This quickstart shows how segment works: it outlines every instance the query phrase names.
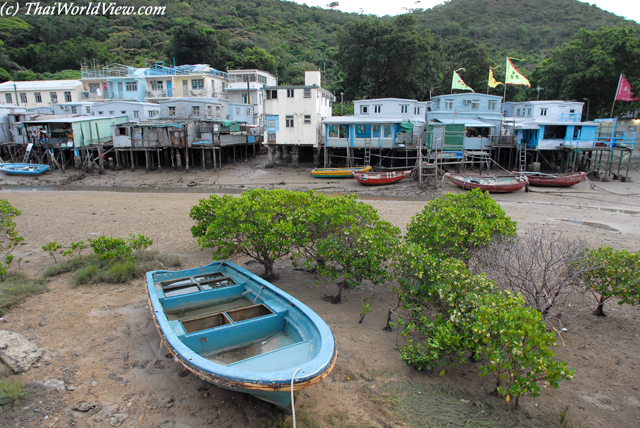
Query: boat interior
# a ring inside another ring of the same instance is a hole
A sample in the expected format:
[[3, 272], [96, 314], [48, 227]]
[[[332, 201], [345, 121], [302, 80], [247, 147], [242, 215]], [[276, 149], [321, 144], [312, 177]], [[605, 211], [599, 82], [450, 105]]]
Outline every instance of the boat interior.
[[297, 322], [305, 316], [284, 298], [269, 288], [252, 281], [240, 272], [226, 272], [223, 267], [220, 272], [206, 272], [185, 276], [185, 271], [154, 274], [156, 290], [171, 328], [182, 343], [204, 358], [222, 365], [236, 367], [245, 370], [277, 371], [301, 365], [313, 358], [315, 350], [319, 349], [319, 334], [311, 323]]

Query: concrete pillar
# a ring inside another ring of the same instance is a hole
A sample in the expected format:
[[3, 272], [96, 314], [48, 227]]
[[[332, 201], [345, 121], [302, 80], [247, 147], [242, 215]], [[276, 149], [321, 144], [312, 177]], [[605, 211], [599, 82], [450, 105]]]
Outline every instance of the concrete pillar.
[[281, 146], [276, 146], [276, 160], [282, 160], [283, 158], [283, 147]]
[[320, 151], [318, 148], [314, 147], [313, 150], [313, 165], [315, 166], [319, 166], [319, 157]]
[[272, 145], [268, 145], [267, 148], [267, 166], [271, 167], [275, 166], [276, 162], [276, 146]]
[[295, 167], [299, 166], [299, 146], [292, 146], [291, 149], [291, 165]]

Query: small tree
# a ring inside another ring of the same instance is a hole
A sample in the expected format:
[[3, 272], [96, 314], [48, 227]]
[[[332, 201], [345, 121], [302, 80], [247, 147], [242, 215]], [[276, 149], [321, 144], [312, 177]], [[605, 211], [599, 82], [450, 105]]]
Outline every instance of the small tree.
[[407, 226], [406, 239], [411, 242], [422, 245], [428, 250], [439, 254], [443, 257], [454, 257], [467, 262], [477, 250], [491, 243], [494, 238], [515, 236], [517, 230], [516, 223], [507, 216], [504, 211], [488, 194], [477, 189], [458, 194], [447, 194], [441, 198], [430, 201], [420, 213], [414, 217]]
[[546, 319], [553, 309], [560, 313], [572, 295], [577, 291], [582, 275], [589, 267], [583, 262], [586, 245], [581, 239], [570, 239], [558, 233], [535, 229], [515, 238], [500, 238], [477, 253], [477, 262], [472, 270], [486, 272], [488, 278], [502, 288], [522, 295], [527, 305], [537, 309]]
[[560, 381], [573, 379], [574, 369], [569, 369], [566, 362], [556, 360], [551, 349], [556, 346], [554, 334], [547, 332], [542, 315], [536, 309], [525, 307], [522, 297], [513, 295], [508, 291], [496, 290], [495, 292], [482, 295], [475, 305], [469, 328], [471, 339], [477, 346], [475, 351], [482, 356], [483, 363], [479, 367], [481, 377], [490, 374], [494, 377], [497, 393], [506, 397], [509, 402], [512, 397], [517, 407], [521, 396], [538, 396], [540, 391], [539, 382], [544, 381], [554, 388], [558, 387]]
[[302, 206], [308, 205], [313, 192], [305, 193], [278, 189], [274, 190], [254, 189], [243, 193], [238, 197], [227, 195], [220, 196], [214, 195], [202, 200], [190, 210], [190, 216], [196, 223], [191, 229], [193, 235], [203, 249], [210, 248], [214, 259], [224, 259], [236, 254], [245, 254], [263, 265], [265, 279], [274, 279], [274, 264], [277, 260], [290, 254], [293, 248], [300, 244], [296, 241], [305, 235], [301, 230], [303, 226], [296, 218], [296, 211]]
[[419, 246], [410, 243], [402, 248], [396, 270], [399, 285], [396, 290], [408, 315], [398, 318], [398, 322], [403, 328], [402, 333], [407, 339], [407, 344], [400, 347], [401, 358], [408, 365], [420, 370], [446, 364], [453, 366], [466, 363], [468, 358], [481, 361], [479, 376], [491, 374], [495, 377], [496, 392], [514, 399], [517, 406], [520, 395], [539, 395], [538, 381], [546, 381], [551, 387], [557, 387], [560, 381], [571, 379], [573, 373], [564, 362], [556, 361], [550, 349], [555, 345], [555, 336], [547, 332], [541, 314], [533, 308], [525, 308], [523, 298], [499, 289], [482, 275], [472, 275], [459, 259], [443, 259], [428, 253]]
[[387, 268], [387, 261], [393, 257], [395, 247], [399, 240], [400, 231], [388, 222], [379, 219], [369, 224], [353, 226], [319, 240], [315, 244], [316, 251], [324, 263], [317, 265], [317, 271], [321, 275], [333, 278], [343, 277], [338, 284], [339, 289], [338, 294], [328, 300], [335, 304], [340, 303], [343, 290], [356, 288], [364, 280], [369, 280], [374, 284], [380, 284], [390, 279], [390, 274]]
[[17, 245], [25, 239], [20, 236], [16, 230], [16, 224], [13, 217], [21, 215], [21, 211], [15, 208], [5, 199], [0, 199], [0, 281], [4, 281], [8, 272], [10, 266], [15, 257], [11, 254]]
[[55, 256], [56, 251], [63, 247], [62, 246], [61, 244], [55, 241], [53, 241], [41, 247], [43, 251], [45, 251], [49, 252], [50, 256], [54, 258], [54, 263], [57, 263], [57, 260]]
[[604, 304], [613, 297], [618, 297], [618, 304], [626, 304], [636, 305], [640, 303], [640, 252], [633, 253], [627, 250], [615, 250], [610, 247], [601, 247], [587, 252], [586, 263], [591, 268], [584, 271], [582, 277], [586, 286], [592, 293], [597, 302], [597, 307], [593, 315], [606, 316], [604, 312]]

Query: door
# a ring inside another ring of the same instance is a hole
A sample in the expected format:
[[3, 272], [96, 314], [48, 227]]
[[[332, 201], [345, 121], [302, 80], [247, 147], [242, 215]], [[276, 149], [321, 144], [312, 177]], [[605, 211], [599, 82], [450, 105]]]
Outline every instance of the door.
[[182, 83], [182, 88], [183, 92], [182, 96], [185, 97], [189, 96], [188, 91], [188, 82], [187, 80], [183, 80]]
[[118, 82], [118, 98], [123, 98], [123, 84], [122, 82]]
[[173, 97], [172, 88], [172, 82], [169, 80], [166, 81], [167, 96], [169, 97]]

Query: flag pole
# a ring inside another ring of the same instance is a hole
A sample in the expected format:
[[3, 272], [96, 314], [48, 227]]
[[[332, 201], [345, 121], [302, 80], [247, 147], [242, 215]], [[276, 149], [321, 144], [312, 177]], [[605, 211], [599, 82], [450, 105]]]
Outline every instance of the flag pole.
[[620, 75], [619, 80], [614, 99], [610, 116], [610, 118], [613, 118], [614, 108], [615, 108], [615, 104], [618, 94], [618, 93], [622, 78], [622, 73], [620, 73]]
[[506, 58], [507, 63], [505, 67], [505, 78], [504, 87], [503, 104], [502, 102], [503, 108], [503, 116], [504, 116], [506, 109], [505, 105], [506, 101], [507, 84], [507, 80], [508, 76], [507, 73], [509, 69], [508, 64], [508, 55]]

